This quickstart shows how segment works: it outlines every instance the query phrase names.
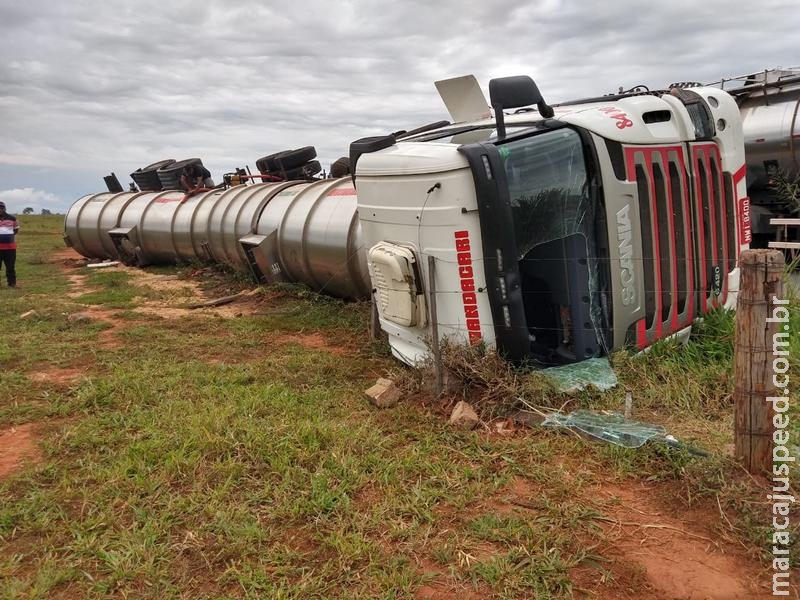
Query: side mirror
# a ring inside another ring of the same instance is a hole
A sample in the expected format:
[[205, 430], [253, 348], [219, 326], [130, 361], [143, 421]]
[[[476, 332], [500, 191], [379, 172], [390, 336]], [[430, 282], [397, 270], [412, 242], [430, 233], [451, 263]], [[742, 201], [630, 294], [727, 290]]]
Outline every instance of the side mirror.
[[531, 77], [523, 75], [492, 79], [489, 83], [490, 101], [495, 113], [498, 134], [498, 138], [503, 139], [506, 133], [503, 110], [509, 108], [518, 108], [536, 104], [540, 114], [545, 118], [551, 118], [554, 114], [553, 108], [546, 104], [535, 82]]

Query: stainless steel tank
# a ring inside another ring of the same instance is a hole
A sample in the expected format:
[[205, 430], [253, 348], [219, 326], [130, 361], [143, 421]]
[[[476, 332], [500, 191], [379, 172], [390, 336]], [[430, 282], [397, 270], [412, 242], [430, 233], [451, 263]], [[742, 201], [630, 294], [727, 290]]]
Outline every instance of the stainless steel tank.
[[764, 190], [769, 182], [768, 170], [779, 168], [792, 178], [800, 175], [800, 116], [800, 70], [769, 70], [764, 72], [735, 79], [744, 84], [740, 87], [726, 90], [737, 98], [743, 122], [743, 130], [747, 167], [747, 182], [749, 190]]
[[68, 211], [65, 221], [65, 242], [88, 258], [118, 258], [131, 265], [164, 264], [197, 260], [218, 262], [239, 270], [250, 270], [257, 279], [268, 282], [283, 281], [302, 282], [319, 291], [340, 297], [360, 298], [369, 296], [370, 287], [365, 251], [361, 243], [355, 191], [349, 178], [311, 182], [298, 181], [237, 186], [221, 191], [213, 191], [186, 198], [182, 192], [101, 193], [80, 198]]
[[341, 297], [364, 298], [369, 296], [371, 287], [358, 217], [356, 192], [350, 177], [299, 184], [280, 191], [264, 208], [253, 234], [240, 240], [248, 256], [252, 269], [266, 281], [300, 281], [318, 291]]
[[67, 245], [73, 247], [81, 254], [87, 257], [105, 259], [115, 258], [117, 254], [114, 243], [107, 232], [116, 227], [122, 213], [132, 199], [147, 193], [133, 193], [129, 192], [117, 193], [104, 192], [97, 194], [84, 196], [75, 202], [69, 210], [65, 218], [65, 233], [64, 238]]

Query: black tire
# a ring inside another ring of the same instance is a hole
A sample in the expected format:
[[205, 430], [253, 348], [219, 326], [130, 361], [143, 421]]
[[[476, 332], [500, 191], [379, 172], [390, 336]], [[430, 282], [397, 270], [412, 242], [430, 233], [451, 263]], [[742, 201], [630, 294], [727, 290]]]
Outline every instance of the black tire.
[[301, 167], [316, 157], [316, 149], [312, 146], [308, 146], [299, 149], [283, 151], [265, 156], [256, 161], [256, 168], [263, 174], [273, 173], [284, 170], [289, 171]]
[[341, 157], [331, 164], [330, 169], [330, 177], [337, 178], [344, 177], [350, 174], [350, 162], [349, 157]]
[[162, 188], [158, 175], [154, 172], [144, 173], [135, 172], [130, 174], [132, 179], [138, 187], [140, 191], [160, 191]]
[[315, 175], [321, 171], [321, 164], [317, 161], [311, 161], [303, 165], [285, 172], [287, 180], [305, 180], [310, 179]]
[[321, 171], [321, 164], [317, 161], [310, 161], [304, 165], [287, 171], [271, 171], [265, 174], [271, 175], [282, 178], [288, 181], [295, 180], [308, 180]]
[[158, 177], [164, 190], [180, 190], [181, 186], [180, 181], [184, 167], [194, 163], [202, 166], [202, 160], [198, 158], [192, 158], [173, 163], [164, 168], [157, 170]]
[[274, 159], [284, 152], [278, 152], [261, 158], [256, 161], [256, 167], [260, 173], [265, 174], [278, 169], [277, 165]]
[[274, 159], [275, 167], [269, 170], [278, 170], [287, 171], [301, 167], [316, 157], [316, 151], [313, 145], [292, 150], [286, 151], [278, 154]]
[[175, 163], [175, 159], [168, 159], [156, 162], [141, 168], [130, 174], [131, 177], [141, 191], [159, 191], [163, 188], [157, 173], [158, 169], [163, 168]]
[[176, 162], [175, 159], [167, 159], [158, 161], [138, 170], [142, 172], [156, 171], [163, 168], [166, 168]]

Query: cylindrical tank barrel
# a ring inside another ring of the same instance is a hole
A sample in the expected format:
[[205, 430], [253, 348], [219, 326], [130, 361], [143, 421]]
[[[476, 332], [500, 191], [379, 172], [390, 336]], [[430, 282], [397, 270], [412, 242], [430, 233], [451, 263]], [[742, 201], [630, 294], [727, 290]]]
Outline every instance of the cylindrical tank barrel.
[[800, 82], [780, 89], [768, 89], [766, 93], [758, 93], [758, 85], [755, 92], [742, 98], [740, 102], [747, 167], [747, 183], [749, 189], [765, 189], [770, 180], [769, 171], [773, 169], [782, 170], [791, 180], [800, 174], [800, 105]]
[[84, 256], [91, 258], [109, 259], [117, 256], [114, 244], [107, 232], [116, 227], [122, 212], [131, 200], [141, 194], [128, 192], [116, 193], [105, 192], [85, 196], [76, 201], [69, 210], [65, 218], [65, 242]]
[[264, 209], [254, 233], [260, 252], [252, 252], [267, 280], [301, 281], [319, 291], [342, 297], [368, 297], [371, 288], [366, 261], [366, 252], [361, 241], [360, 225], [358, 220], [356, 192], [349, 177], [301, 184], [281, 191]]
[[102, 193], [83, 197], [73, 204], [65, 219], [65, 242], [88, 258], [118, 258], [129, 264], [164, 264], [197, 260], [218, 262], [239, 270], [250, 270], [259, 280], [302, 282], [319, 291], [340, 297], [359, 298], [368, 296], [370, 288], [365, 251], [361, 243], [355, 191], [349, 178], [311, 182], [298, 181], [240, 186], [198, 194], [189, 198], [177, 191], [153, 192]]

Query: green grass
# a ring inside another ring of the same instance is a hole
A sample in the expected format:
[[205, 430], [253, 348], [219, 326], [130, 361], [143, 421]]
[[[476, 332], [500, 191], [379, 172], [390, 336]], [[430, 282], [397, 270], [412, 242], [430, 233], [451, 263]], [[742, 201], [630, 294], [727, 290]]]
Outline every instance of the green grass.
[[[197, 313], [173, 320], [134, 312], [138, 302], [163, 296], [121, 271], [85, 272], [88, 294], [70, 299], [66, 273], [47, 256], [61, 245], [58, 218], [23, 217], [20, 241], [20, 291], [0, 290], [4, 335], [0, 341], [0, 427], [37, 421], [42, 459], [0, 482], [0, 598], [88, 597], [183, 598], [413, 598], [422, 586], [434, 584], [463, 597], [556, 598], [576, 594], [575, 567], [590, 565], [607, 574], [614, 570], [599, 519], [604, 509], [594, 496], [597, 485], [650, 481], [691, 507], [710, 505], [709, 524], [757, 556], [765, 547], [765, 514], [751, 499], [759, 492], [725, 459], [700, 460], [659, 446], [626, 451], [557, 431], [533, 429], [511, 437], [453, 430], [434, 399], [411, 397], [392, 410], [373, 409], [362, 393], [379, 376], [398, 368], [382, 348], [367, 343], [367, 306], [317, 296], [293, 285], [261, 291], [264, 306], [237, 319]], [[572, 406], [620, 409], [627, 389], [634, 393], [635, 417], [662, 422], [681, 437], [719, 453], [731, 436], [731, 316], [712, 314], [686, 348], [665, 344], [640, 357], [615, 356], [622, 385], [609, 394], [586, 392], [572, 397]], [[69, 324], [67, 315], [94, 307], [114, 313], [121, 324], [113, 332], [118, 345], [104, 345], [107, 323]], [[339, 354], [280, 339], [315, 332], [351, 350]], [[67, 384], [30, 379], [33, 374], [54, 369], [78, 369], [84, 376]], [[214, 293], [243, 287], [244, 281], [211, 271], [204, 286]], [[186, 276], [192, 269], [157, 268], [152, 273]], [[718, 500], [736, 529], [733, 533], [718, 513]], [[39, 316], [23, 321], [18, 316], [33, 307]]]

